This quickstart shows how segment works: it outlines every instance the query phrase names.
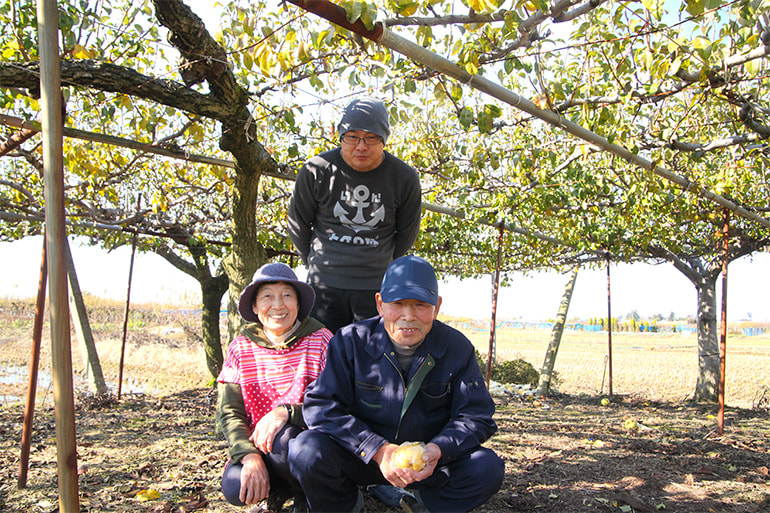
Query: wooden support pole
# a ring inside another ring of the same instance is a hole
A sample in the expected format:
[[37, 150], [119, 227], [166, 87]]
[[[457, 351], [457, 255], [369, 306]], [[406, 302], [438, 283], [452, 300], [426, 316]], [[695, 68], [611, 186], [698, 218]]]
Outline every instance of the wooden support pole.
[[537, 395], [543, 397], [548, 396], [550, 392], [555, 363], [566, 322], [569, 309], [579, 269], [576, 265], [573, 269], [564, 290], [557, 314], [556, 319], [551, 332], [551, 336], [540, 373]]
[[65, 237], [65, 248], [67, 272], [69, 280], [69, 292], [70, 312], [74, 321], [74, 328], [83, 361], [83, 369], [86, 379], [89, 393], [97, 395], [105, 395], [108, 391], [99, 359], [97, 350], [86, 307], [69, 244]]
[[728, 274], [729, 250], [729, 225], [730, 215], [729, 210], [724, 209], [723, 242], [722, 277], [721, 320], [720, 349], [720, 371], [718, 397], [719, 404], [717, 433], [722, 436], [724, 429], [725, 395], [726, 350], [727, 326], [727, 296]]
[[39, 278], [39, 282], [33, 331], [33, 346], [30, 364], [28, 389], [23, 426], [19, 467], [19, 473], [17, 483], [19, 489], [26, 488], [31, 442], [36, 396], [44, 315], [47, 279], [47, 260], [46, 249], [44, 240]]
[[49, 293], [51, 328], [53, 392], [54, 397], [59, 499], [59, 512], [64, 513], [76, 513], [80, 510], [78, 492], [76, 434], [75, 427], [68, 294], [65, 245], [66, 241], [62, 137], [63, 123], [58, 41], [58, 6], [56, 0], [38, 0], [37, 7], [39, 51], [40, 58], [41, 112], [43, 132], [43, 152], [46, 216], [46, 249], [48, 261]]

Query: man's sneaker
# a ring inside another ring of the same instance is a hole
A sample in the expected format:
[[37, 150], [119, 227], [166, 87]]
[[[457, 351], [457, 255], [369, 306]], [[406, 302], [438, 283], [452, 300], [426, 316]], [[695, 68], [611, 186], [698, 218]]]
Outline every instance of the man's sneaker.
[[402, 510], [406, 513], [429, 513], [429, 511], [425, 505], [425, 504], [417, 500], [412, 494], [408, 494], [401, 497], [400, 502], [400, 506]]
[[414, 498], [412, 494], [404, 489], [396, 487], [392, 485], [368, 485], [366, 488], [367, 493], [373, 496], [385, 504], [391, 507], [399, 507], [402, 497], [407, 496]]

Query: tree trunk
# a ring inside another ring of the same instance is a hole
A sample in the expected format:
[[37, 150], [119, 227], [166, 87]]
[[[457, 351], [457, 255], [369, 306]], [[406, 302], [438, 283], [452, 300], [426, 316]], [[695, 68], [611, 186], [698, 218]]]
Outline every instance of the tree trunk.
[[555, 362], [564, 328], [578, 271], [578, 267], [575, 267], [565, 288], [557, 315], [556, 321], [553, 327], [550, 341], [545, 356], [541, 372], [537, 391], [537, 395], [541, 396], [545, 396], [549, 395]]
[[[718, 384], [721, 377], [717, 331], [716, 289], [717, 279], [721, 273], [721, 265], [717, 259], [711, 262], [701, 257], [681, 258], [677, 255], [661, 247], [652, 247], [651, 252], [672, 262], [677, 270], [683, 273], [696, 288], [697, 298], [698, 375], [693, 400], [700, 402], [718, 402]], [[729, 260], [731, 261], [750, 252], [753, 246], [749, 244], [733, 247]]]
[[266, 261], [266, 253], [262, 245], [258, 242], [256, 230], [256, 208], [260, 173], [245, 173], [238, 169], [234, 177], [232, 207], [232, 223], [231, 227], [232, 239], [231, 251], [224, 260], [223, 264], [229, 280], [228, 327], [229, 340], [233, 339], [243, 321], [239, 315], [237, 307], [241, 292], [250, 282], [256, 269]]
[[209, 269], [208, 256], [205, 246], [188, 244], [196, 267], [202, 295], [202, 313], [201, 326], [207, 367], [213, 378], [218, 376], [224, 362], [219, 319], [223, 294], [228, 290], [229, 280], [221, 267], [213, 277]]
[[221, 307], [222, 296], [227, 289], [222, 290], [212, 287], [206, 287], [202, 285], [202, 319], [201, 323], [204, 347], [206, 358], [206, 364], [209, 371], [214, 379], [218, 376], [224, 361], [219, 320]]
[[697, 292], [698, 312], [697, 332], [698, 344], [698, 377], [695, 392], [693, 399], [699, 402], [718, 402], [718, 385], [720, 378], [720, 364], [717, 331], [716, 284], [716, 276], [701, 276], [701, 280], [695, 283]]

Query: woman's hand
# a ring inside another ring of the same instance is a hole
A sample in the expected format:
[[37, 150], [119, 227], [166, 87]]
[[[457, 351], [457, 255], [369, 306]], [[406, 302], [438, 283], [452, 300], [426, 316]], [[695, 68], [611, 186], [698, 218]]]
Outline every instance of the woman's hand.
[[242, 502], [249, 505], [256, 504], [263, 499], [268, 497], [270, 490], [270, 481], [267, 468], [260, 454], [253, 453], [245, 456], [241, 459], [242, 469], [240, 477], [240, 490], [239, 497]]
[[254, 443], [258, 450], [265, 454], [269, 453], [272, 449], [274, 440], [277, 434], [289, 421], [289, 415], [287, 411], [283, 406], [279, 406], [266, 414], [258, 421], [252, 434], [249, 439]]

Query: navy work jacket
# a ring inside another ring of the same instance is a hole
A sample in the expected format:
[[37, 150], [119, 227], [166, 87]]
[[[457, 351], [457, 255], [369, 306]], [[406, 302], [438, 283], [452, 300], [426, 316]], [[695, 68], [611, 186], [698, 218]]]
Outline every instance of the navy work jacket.
[[[442, 457], [438, 465], [443, 465], [472, 449], [476, 448], [496, 431], [497, 427], [493, 419], [494, 403], [484, 383], [471, 343], [462, 333], [436, 320], [418, 349], [406, 376], [402, 373], [391, 341], [379, 316], [341, 328], [330, 341], [326, 365], [315, 382], [306, 390], [302, 412], [308, 427], [326, 433], [367, 463], [386, 442], [399, 444], [405, 441], [433, 442], [441, 448]], [[431, 366], [410, 406], [401, 418], [406, 392], [419, 368], [432, 360]]]

